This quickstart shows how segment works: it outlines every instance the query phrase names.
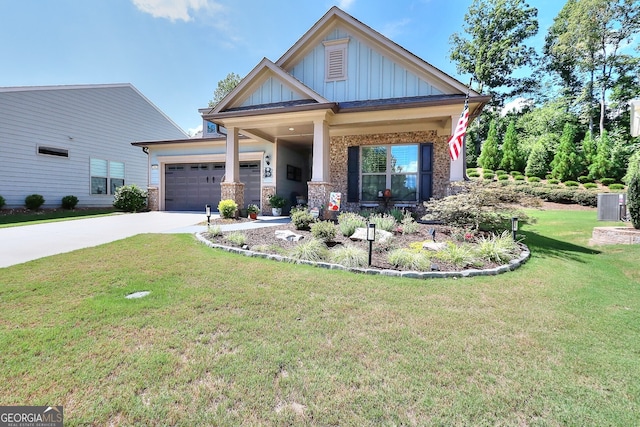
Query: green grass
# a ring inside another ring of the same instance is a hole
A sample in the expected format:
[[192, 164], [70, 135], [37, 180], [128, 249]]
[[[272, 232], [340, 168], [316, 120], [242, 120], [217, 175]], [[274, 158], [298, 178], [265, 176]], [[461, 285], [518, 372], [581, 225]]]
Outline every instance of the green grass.
[[[0, 405], [64, 405], [66, 425], [422, 425], [452, 425], [627, 426], [640, 424], [640, 258], [640, 246], [587, 247], [592, 227], [598, 225], [594, 211], [528, 211], [540, 221], [521, 230], [532, 251], [532, 259], [517, 271], [499, 276], [424, 281], [363, 275], [244, 257], [205, 247], [188, 235], [144, 235], [0, 270]], [[124, 296], [140, 289], [153, 292], [146, 298], [128, 301]]]
[[86, 217], [90, 217], [110, 215], [118, 212], [113, 208], [97, 208], [95, 209], [67, 210], [45, 210], [26, 213], [4, 214], [0, 211], [0, 228], [7, 227], [18, 226], [27, 224], [34, 224], [75, 219]]

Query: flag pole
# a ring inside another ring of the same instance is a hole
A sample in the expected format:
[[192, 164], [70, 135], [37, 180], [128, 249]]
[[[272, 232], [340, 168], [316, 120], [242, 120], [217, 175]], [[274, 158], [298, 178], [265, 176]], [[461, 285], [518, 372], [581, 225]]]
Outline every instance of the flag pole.
[[[462, 153], [463, 159], [464, 170], [463, 173], [463, 180], [466, 181], [470, 181], [470, 179], [468, 175], [467, 174], [467, 170], [466, 147], [466, 141], [467, 137], [466, 132], [463, 141]], [[466, 106], [467, 108], [469, 99], [471, 86], [473, 79], [473, 75], [470, 79], [469, 86], [468, 84], [465, 100], [465, 108]]]

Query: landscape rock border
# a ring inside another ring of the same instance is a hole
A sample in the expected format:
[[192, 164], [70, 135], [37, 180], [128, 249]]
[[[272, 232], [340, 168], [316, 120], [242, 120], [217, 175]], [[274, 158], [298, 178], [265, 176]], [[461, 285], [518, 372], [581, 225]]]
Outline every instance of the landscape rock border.
[[468, 269], [460, 271], [431, 271], [427, 272], [411, 271], [402, 271], [385, 269], [365, 268], [347, 267], [337, 264], [322, 262], [316, 262], [304, 260], [295, 260], [285, 256], [265, 253], [213, 243], [204, 237], [205, 232], [198, 232], [195, 237], [202, 243], [212, 248], [221, 249], [231, 253], [234, 253], [250, 257], [261, 258], [275, 261], [293, 263], [304, 265], [309, 265], [332, 270], [339, 270], [362, 274], [379, 275], [390, 277], [401, 277], [419, 279], [452, 278], [460, 278], [480, 276], [492, 276], [509, 272], [518, 268], [526, 262], [530, 257], [530, 252], [527, 246], [521, 243], [522, 250], [519, 257], [497, 267], [488, 269]]

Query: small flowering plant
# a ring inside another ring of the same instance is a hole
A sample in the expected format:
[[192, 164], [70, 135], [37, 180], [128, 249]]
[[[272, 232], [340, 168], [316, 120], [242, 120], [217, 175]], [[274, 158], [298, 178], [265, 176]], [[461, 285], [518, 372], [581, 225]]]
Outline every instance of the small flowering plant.
[[250, 213], [256, 214], [259, 213], [260, 209], [257, 205], [253, 204], [249, 204], [247, 207], [247, 212]]

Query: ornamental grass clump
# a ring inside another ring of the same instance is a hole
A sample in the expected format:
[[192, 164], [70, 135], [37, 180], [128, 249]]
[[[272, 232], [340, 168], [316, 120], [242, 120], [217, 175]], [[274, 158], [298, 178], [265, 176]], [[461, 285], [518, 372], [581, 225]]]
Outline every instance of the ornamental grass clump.
[[425, 251], [417, 251], [405, 248], [399, 248], [401, 249], [396, 249], [390, 252], [387, 258], [388, 262], [393, 265], [404, 270], [417, 271], [429, 271], [431, 268], [431, 260]]
[[376, 224], [376, 229], [385, 231], [389, 232], [393, 232], [397, 229], [397, 224], [396, 220], [393, 216], [386, 214], [374, 214], [369, 217], [369, 222]]
[[514, 258], [519, 249], [517, 244], [513, 239], [509, 231], [505, 231], [498, 235], [492, 234], [488, 237], [483, 236], [477, 239], [477, 245], [476, 252], [478, 256], [489, 261], [496, 262], [507, 262]]
[[352, 236], [355, 232], [357, 228], [361, 228], [366, 227], [366, 219], [360, 215], [352, 212], [342, 212], [338, 217], [338, 226], [342, 235], [347, 237]]
[[404, 216], [401, 221], [402, 234], [414, 234], [418, 232], [420, 228], [420, 224], [417, 223], [413, 217], [410, 212], [406, 212]]
[[287, 253], [289, 257], [296, 261], [303, 260], [318, 262], [326, 260], [329, 252], [324, 242], [317, 239], [313, 239], [299, 244]]
[[246, 244], [246, 236], [244, 233], [238, 232], [231, 232], [226, 236], [226, 240], [233, 244], [237, 246], [242, 246]]
[[466, 245], [467, 244], [457, 245], [452, 242], [447, 242], [446, 246], [441, 250], [437, 252], [435, 256], [442, 261], [450, 263], [457, 267], [465, 267], [476, 263], [476, 256], [470, 246]]
[[329, 251], [329, 258], [331, 262], [347, 267], [365, 267], [368, 263], [368, 253], [363, 249], [351, 245], [348, 245]]

